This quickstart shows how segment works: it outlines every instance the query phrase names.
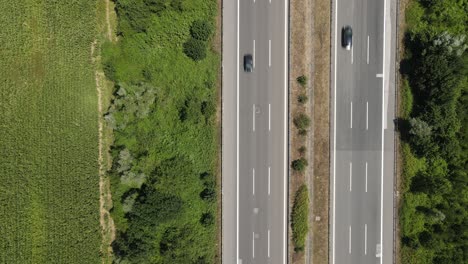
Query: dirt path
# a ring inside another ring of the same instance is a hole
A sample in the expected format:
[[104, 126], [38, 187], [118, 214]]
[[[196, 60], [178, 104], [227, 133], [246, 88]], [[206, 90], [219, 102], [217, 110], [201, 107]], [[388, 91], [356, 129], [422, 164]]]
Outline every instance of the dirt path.
[[[106, 129], [103, 116], [106, 107], [108, 98], [104, 95], [109, 88], [104, 74], [101, 67], [101, 57], [99, 53], [100, 47], [100, 42], [96, 39], [91, 46], [91, 52], [92, 60], [95, 66], [95, 72], [96, 90], [98, 98], [98, 157], [99, 176], [100, 208], [100, 222], [102, 239], [100, 250], [103, 264], [112, 263], [113, 259], [113, 253], [111, 245], [115, 238], [115, 228], [114, 223], [109, 211], [112, 207], [112, 200], [110, 186], [110, 180], [106, 172], [111, 164], [111, 159], [109, 153], [110, 144], [108, 138], [110, 132]], [[103, 0], [105, 3], [105, 8], [100, 9], [105, 12], [105, 24], [104, 28], [101, 27], [101, 35], [111, 41], [117, 40], [113, 36], [110, 15], [112, 11], [110, 7], [110, 0]]]
[[110, 41], [114, 41], [115, 39], [114, 40], [111, 27], [110, 18], [110, 0], [105, 0], [106, 4], [106, 17], [107, 33], [107, 37]]

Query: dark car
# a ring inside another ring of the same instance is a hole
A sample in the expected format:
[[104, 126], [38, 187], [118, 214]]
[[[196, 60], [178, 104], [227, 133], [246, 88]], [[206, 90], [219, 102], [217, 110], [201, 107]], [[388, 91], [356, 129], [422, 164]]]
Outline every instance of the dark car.
[[252, 72], [253, 70], [253, 59], [251, 54], [248, 54], [244, 55], [244, 71], [247, 72]]
[[352, 34], [352, 29], [349, 25], [342, 28], [342, 47], [345, 48], [347, 49], [345, 50], [350, 50], [352, 46], [352, 38], [353, 32]]

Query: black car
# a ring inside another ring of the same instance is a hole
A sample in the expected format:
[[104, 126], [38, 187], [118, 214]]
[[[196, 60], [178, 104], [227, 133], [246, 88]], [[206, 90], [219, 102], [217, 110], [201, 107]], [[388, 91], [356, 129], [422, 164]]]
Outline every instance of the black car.
[[247, 72], [252, 72], [253, 70], [253, 59], [251, 54], [248, 54], [244, 55], [244, 71]]
[[351, 25], [350, 27], [349, 25], [342, 28], [342, 47], [345, 48], [347, 49], [345, 50], [350, 50], [352, 46], [352, 34], [353, 36]]

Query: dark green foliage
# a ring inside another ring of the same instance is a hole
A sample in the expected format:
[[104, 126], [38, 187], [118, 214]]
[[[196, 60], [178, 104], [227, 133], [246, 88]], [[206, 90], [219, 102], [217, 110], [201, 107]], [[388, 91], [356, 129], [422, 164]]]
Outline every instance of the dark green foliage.
[[301, 146], [298, 150], [301, 155], [303, 155], [306, 151], [307, 150], [305, 146]]
[[133, 207], [133, 211], [128, 216], [133, 222], [143, 226], [152, 224], [153, 223], [161, 224], [172, 219], [179, 214], [181, 214], [183, 209], [183, 201], [179, 197], [169, 194], [161, 193], [146, 184], [140, 191], [140, 193]]
[[214, 177], [209, 173], [204, 172], [200, 177], [203, 184], [204, 189], [203, 190], [200, 194], [200, 196], [203, 200], [210, 201], [214, 202], [217, 196], [216, 189], [216, 183]]
[[306, 136], [308, 132], [307, 129], [299, 129], [298, 134], [301, 136]]
[[115, 81], [115, 69], [113, 65], [113, 64], [108, 61], [107, 61], [103, 63], [103, 70], [105, 75], [109, 80], [114, 81]]
[[291, 166], [294, 170], [299, 172], [303, 172], [308, 165], [308, 164], [307, 160], [303, 157], [299, 158], [301, 159], [297, 159], [293, 161], [292, 160]]
[[204, 41], [197, 39], [191, 38], [185, 43], [184, 44], [184, 52], [187, 56], [195, 61], [203, 60], [206, 56], [206, 51], [207, 49], [206, 44]]
[[309, 226], [308, 224], [309, 218], [309, 199], [307, 186], [304, 184], [299, 187], [296, 193], [294, 202], [291, 214], [291, 223], [292, 235], [294, 244], [294, 248], [296, 252], [304, 250], [305, 243], [305, 239], [307, 235]]
[[306, 87], [308, 79], [307, 78], [305, 75], [300, 75], [302, 76], [297, 77], [296, 81], [304, 88]]
[[196, 20], [195, 20], [192, 25], [190, 29], [190, 33], [192, 37], [192, 38], [204, 41], [207, 41], [213, 33], [213, 27], [208, 21]]
[[[113, 207], [112, 214], [117, 230], [117, 236], [113, 246], [117, 263], [215, 263], [217, 219], [217, 189], [216, 176], [209, 172], [216, 171], [217, 146], [217, 129], [214, 120], [217, 105], [217, 71], [219, 67], [219, 56], [206, 46], [210, 43], [190, 37], [194, 18], [204, 21], [214, 21], [216, 14], [216, 2], [203, 0], [116, 0], [120, 38], [116, 44], [107, 43], [103, 47], [103, 60], [108, 69], [106, 74], [113, 79], [116, 85], [113, 102], [105, 118], [114, 131], [113, 164], [111, 172]], [[197, 34], [205, 34], [197, 30]]]
[[200, 221], [202, 225], [206, 227], [209, 226], [213, 225], [215, 221], [215, 218], [212, 213], [203, 213], [201, 218]]
[[293, 122], [298, 129], [303, 130], [307, 129], [310, 125], [311, 120], [310, 119], [306, 114], [302, 113], [299, 114], [295, 116], [297, 117], [294, 117]]
[[145, 0], [141, 1], [123, 0], [116, 0], [116, 10], [119, 17], [119, 28], [120, 34], [129, 33], [131, 29], [136, 32], [146, 32], [151, 25], [151, 20], [153, 16], [161, 16], [164, 11], [172, 11], [183, 12], [183, 0]]
[[308, 99], [307, 95], [305, 94], [302, 94], [298, 95], [297, 101], [302, 104], [306, 103]]
[[403, 166], [403, 204], [400, 210], [401, 239], [402, 245], [401, 253], [402, 263], [468, 263], [467, 247], [468, 203], [465, 195], [468, 191], [468, 140], [467, 135], [468, 125], [467, 98], [468, 86], [466, 81], [467, 67], [466, 42], [465, 38], [467, 21], [466, 1], [437, 1], [421, 0], [412, 2], [407, 13], [408, 30], [406, 42], [407, 52], [402, 68], [407, 80], [402, 89], [403, 123], [408, 125], [400, 127], [404, 142], [402, 146]]

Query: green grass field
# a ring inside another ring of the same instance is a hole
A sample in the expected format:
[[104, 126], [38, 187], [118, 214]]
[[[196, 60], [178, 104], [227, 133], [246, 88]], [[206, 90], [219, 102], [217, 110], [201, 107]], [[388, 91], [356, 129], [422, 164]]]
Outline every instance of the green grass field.
[[97, 97], [93, 65], [91, 58], [91, 45], [96, 34], [96, 1], [86, 0], [58, 1], [10, 0], [0, 0], [0, 142], [0, 263], [98, 263], [100, 239], [99, 219], [98, 156], [98, 128]]
[[216, 181], [219, 131], [216, 116], [218, 93], [217, 76], [220, 64], [220, 56], [213, 48], [213, 38], [206, 39], [206, 58], [195, 61], [185, 53], [184, 48], [193, 35], [191, 30], [196, 20], [213, 25], [217, 14], [217, 2], [213, 0], [152, 1], [118, 0], [116, 3], [120, 36], [118, 44], [107, 44], [103, 46], [103, 60], [106, 73], [116, 84], [116, 96], [106, 119], [114, 131], [115, 141], [113, 146], [112, 193], [113, 203], [112, 214], [118, 234], [113, 246], [116, 259], [134, 263], [219, 263], [217, 233], [217, 205], [218, 189]]

